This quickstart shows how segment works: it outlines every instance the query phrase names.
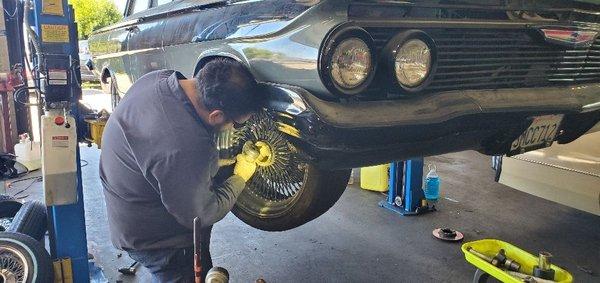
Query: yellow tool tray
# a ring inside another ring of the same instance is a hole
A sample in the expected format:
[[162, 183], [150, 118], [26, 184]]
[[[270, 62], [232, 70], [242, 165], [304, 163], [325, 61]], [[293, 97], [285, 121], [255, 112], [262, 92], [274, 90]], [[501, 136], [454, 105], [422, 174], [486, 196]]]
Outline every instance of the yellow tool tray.
[[[503, 241], [491, 239], [484, 239], [476, 241], [464, 243], [461, 248], [467, 261], [481, 270], [493, 277], [503, 282], [508, 282], [521, 283], [523, 282], [475, 255], [466, 249], [470, 247], [479, 252], [488, 256], [493, 257], [502, 249], [504, 249], [507, 257], [516, 260], [521, 266], [519, 272], [532, 275], [534, 266], [538, 265], [538, 258], [535, 256], [517, 247]], [[560, 282], [569, 283], [573, 281], [573, 278], [571, 274], [563, 269], [551, 264], [551, 268], [555, 270], [555, 281]]]

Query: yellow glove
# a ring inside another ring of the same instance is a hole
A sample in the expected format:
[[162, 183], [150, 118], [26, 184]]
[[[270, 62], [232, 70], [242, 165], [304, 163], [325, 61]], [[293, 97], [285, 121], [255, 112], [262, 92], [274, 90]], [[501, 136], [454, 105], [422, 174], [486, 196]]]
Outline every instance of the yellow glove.
[[247, 182], [250, 180], [256, 171], [257, 166], [255, 162], [249, 160], [243, 153], [236, 156], [236, 163], [234, 169], [234, 175], [240, 176], [242, 178]]
[[236, 159], [234, 158], [230, 159], [219, 159], [218, 162], [218, 166], [219, 168], [223, 167], [230, 166], [236, 163]]

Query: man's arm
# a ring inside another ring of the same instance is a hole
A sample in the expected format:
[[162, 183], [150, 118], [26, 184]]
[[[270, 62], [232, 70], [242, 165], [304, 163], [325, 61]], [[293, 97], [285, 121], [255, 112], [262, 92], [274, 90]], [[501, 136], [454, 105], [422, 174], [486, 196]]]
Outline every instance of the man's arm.
[[245, 181], [240, 177], [234, 175], [217, 187], [212, 187], [211, 166], [216, 166], [216, 160], [208, 160], [210, 153], [207, 147], [198, 146], [191, 150], [179, 151], [169, 154], [154, 163], [149, 173], [156, 179], [163, 204], [170, 214], [174, 216], [180, 224], [191, 229], [194, 217], [200, 217], [204, 226], [212, 225], [222, 219], [232, 208], [245, 186]]

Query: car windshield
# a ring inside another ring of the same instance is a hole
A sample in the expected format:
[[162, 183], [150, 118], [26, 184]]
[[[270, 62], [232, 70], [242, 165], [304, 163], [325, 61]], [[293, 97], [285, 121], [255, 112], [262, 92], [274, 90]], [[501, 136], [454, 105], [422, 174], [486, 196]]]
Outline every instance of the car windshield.
[[[313, 6], [321, 2], [323, 0], [298, 0], [294, 1], [300, 4], [303, 4], [307, 6]], [[235, 2], [246, 2], [250, 0], [235, 0], [231, 2], [237, 3]]]
[[[507, 1], [501, 0], [491, 0], [487, 1], [475, 0], [464, 0], [460, 1], [455, 1], [458, 2], [468, 3], [470, 2], [475, 4], [488, 5], [496, 5], [505, 3]], [[595, 4], [600, 4], [600, 0], [571, 0], [574, 2], [581, 2]], [[353, 0], [356, 2], [383, 2], [380, 0]], [[551, 0], [529, 0], [532, 2], [543, 2], [550, 3], [553, 1]], [[419, 0], [414, 0], [412, 1], [407, 1], [410, 2], [419, 2]], [[304, 2], [312, 2], [309, 0], [305, 0], [307, 1], [301, 1]], [[404, 2], [402, 1], [396, 1], [399, 2]], [[434, 1], [428, 1], [431, 2], [436, 2]], [[313, 1], [316, 2], [320, 2], [318, 1]], [[301, 2], [300, 0], [297, 2]]]

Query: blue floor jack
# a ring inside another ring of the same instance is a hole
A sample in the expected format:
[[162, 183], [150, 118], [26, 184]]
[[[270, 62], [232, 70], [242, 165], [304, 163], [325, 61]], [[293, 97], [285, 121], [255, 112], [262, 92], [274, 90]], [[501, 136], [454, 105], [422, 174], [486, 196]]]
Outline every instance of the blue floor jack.
[[422, 188], [423, 184], [423, 176], [424, 158], [416, 158], [408, 160], [395, 162], [391, 163], [390, 170], [389, 187], [387, 199], [380, 202], [379, 206], [390, 210], [405, 216], [417, 215], [429, 212], [436, 211], [435, 206], [430, 206], [427, 202]]

